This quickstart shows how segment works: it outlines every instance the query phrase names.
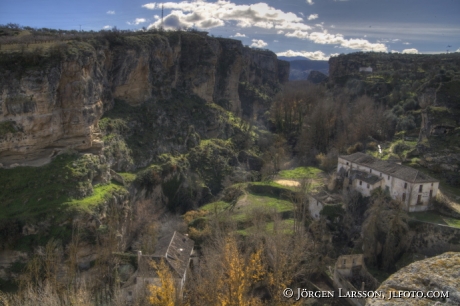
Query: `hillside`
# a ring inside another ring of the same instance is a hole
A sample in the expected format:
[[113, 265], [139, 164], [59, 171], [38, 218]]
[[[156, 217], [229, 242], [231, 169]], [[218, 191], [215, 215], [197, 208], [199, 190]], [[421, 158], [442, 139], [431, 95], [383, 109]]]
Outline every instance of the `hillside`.
[[[460, 164], [460, 53], [431, 55], [371, 53], [355, 53], [330, 58], [329, 88], [348, 91], [353, 98], [364, 94], [373, 98], [378, 105], [388, 110], [386, 114], [387, 121], [394, 121], [397, 134], [396, 141], [409, 140], [406, 146], [404, 158], [415, 166], [420, 166], [447, 183], [446, 191], [460, 184], [460, 176], [458, 172]], [[372, 72], [359, 72], [359, 67], [372, 67]], [[454, 195], [460, 199], [458, 191], [454, 191]]]
[[[136, 243], [147, 229], [146, 222], [152, 222], [167, 212], [180, 213], [210, 201], [230, 182], [244, 181], [257, 176], [262, 165], [258, 140], [265, 137], [269, 143], [272, 136], [262, 126], [272, 98], [289, 76], [289, 63], [278, 60], [274, 53], [244, 47], [240, 41], [211, 37], [199, 32], [168, 32], [153, 31], [138, 33], [111, 32], [82, 34], [64, 42], [57, 35], [48, 37], [46, 48], [40, 48], [41, 43], [23, 42], [20, 38], [7, 44], [9, 48], [2, 48], [0, 82], [0, 182], [3, 191], [0, 195], [0, 231], [2, 238], [0, 245], [1, 277], [9, 277], [15, 273], [9, 268], [12, 263], [24, 264], [24, 258], [30, 258], [36, 248], [56, 238], [65, 248], [72, 240], [76, 224], [86, 235], [77, 251], [81, 256], [77, 264], [87, 265], [95, 255], [94, 237], [107, 237], [107, 233], [118, 232], [123, 238], [122, 251]], [[123, 216], [114, 223], [110, 216], [121, 212]]]

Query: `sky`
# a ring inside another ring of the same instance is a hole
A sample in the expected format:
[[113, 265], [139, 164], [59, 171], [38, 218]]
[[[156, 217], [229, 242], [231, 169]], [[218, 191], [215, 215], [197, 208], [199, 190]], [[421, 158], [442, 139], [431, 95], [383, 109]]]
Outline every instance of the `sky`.
[[266, 0], [262, 2], [245, 0], [229, 0], [149, 2], [148, 0], [19, 0], [0, 0], [0, 24], [12, 23], [39, 28], [73, 29], [86, 31], [116, 28], [139, 30], [143, 28], [160, 27], [163, 6], [163, 25], [164, 29], [191, 28], [206, 31], [211, 35], [241, 40], [244, 45], [271, 50], [281, 56], [304, 56], [311, 59], [324, 60], [337, 54], [364, 51], [411, 53], [433, 53], [460, 52], [460, 0]]

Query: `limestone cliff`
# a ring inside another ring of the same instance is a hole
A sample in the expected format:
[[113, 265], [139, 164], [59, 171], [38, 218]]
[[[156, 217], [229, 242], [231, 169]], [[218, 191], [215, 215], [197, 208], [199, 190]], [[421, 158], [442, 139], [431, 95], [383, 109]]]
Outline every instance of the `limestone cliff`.
[[[460, 253], [449, 252], [441, 255], [413, 263], [403, 268], [385, 280], [377, 290], [385, 293], [386, 299], [368, 299], [366, 305], [370, 305], [374, 306], [381, 305], [460, 305], [460, 285], [459, 281], [460, 275]], [[439, 299], [424, 297], [404, 297], [388, 299], [391, 293], [393, 296], [401, 291], [408, 292], [408, 291], [421, 292], [424, 294], [434, 291], [448, 293], [448, 297], [443, 299]]]
[[252, 116], [252, 105], [242, 105], [238, 89], [241, 83], [248, 83], [267, 88], [267, 93], [273, 94], [279, 83], [287, 80], [289, 66], [276, 58], [275, 53], [244, 48], [240, 41], [208, 37], [202, 33], [172, 32], [168, 33], [145, 33], [128, 36], [114, 36], [78, 42], [74, 41], [49, 53], [37, 54], [31, 61], [23, 54], [4, 54], [4, 67], [0, 71], [0, 163], [7, 167], [15, 164], [28, 165], [40, 165], [49, 162], [50, 158], [65, 149], [73, 149], [83, 152], [98, 152], [104, 147], [97, 123], [102, 115], [113, 107], [114, 101], [119, 98], [134, 107], [147, 101], [151, 103], [170, 98], [173, 90], [196, 95], [208, 103], [222, 101], [221, 106], [233, 111], [249, 108]]

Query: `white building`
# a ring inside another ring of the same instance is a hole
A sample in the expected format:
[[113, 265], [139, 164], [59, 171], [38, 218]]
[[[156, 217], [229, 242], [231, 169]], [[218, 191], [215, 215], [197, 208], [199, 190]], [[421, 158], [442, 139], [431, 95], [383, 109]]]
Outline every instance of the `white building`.
[[402, 202], [404, 210], [411, 212], [428, 210], [431, 200], [436, 196], [439, 185], [439, 181], [415, 169], [395, 163], [378, 159], [363, 153], [358, 152], [350, 155], [339, 156], [337, 170], [338, 174], [346, 178], [347, 187], [358, 191], [364, 196], [370, 196], [372, 190], [379, 188], [389, 191], [392, 198]]
[[359, 68], [359, 72], [365, 72], [372, 73], [373, 71], [372, 67], [368, 66], [370, 67], [361, 67]]

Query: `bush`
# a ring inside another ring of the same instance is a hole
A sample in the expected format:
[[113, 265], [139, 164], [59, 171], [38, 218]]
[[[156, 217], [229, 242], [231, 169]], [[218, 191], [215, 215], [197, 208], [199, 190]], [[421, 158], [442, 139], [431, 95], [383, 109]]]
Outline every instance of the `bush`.
[[417, 108], [418, 106], [417, 102], [414, 99], [410, 98], [411, 99], [407, 99], [403, 106], [404, 110], [407, 111], [413, 110]]
[[375, 142], [369, 142], [367, 145], [367, 149], [371, 151], [376, 151], [378, 147], [377, 143]]
[[398, 118], [398, 121], [396, 127], [397, 131], [406, 131], [414, 129], [416, 126], [413, 115], [412, 117], [410, 114], [409, 116]]
[[404, 111], [402, 107], [398, 105], [397, 105], [393, 107], [392, 112], [397, 116], [401, 116], [404, 112]]
[[363, 151], [364, 147], [362, 143], [360, 142], [355, 143], [354, 145], [347, 148], [347, 154], [352, 154], [354, 153]]

